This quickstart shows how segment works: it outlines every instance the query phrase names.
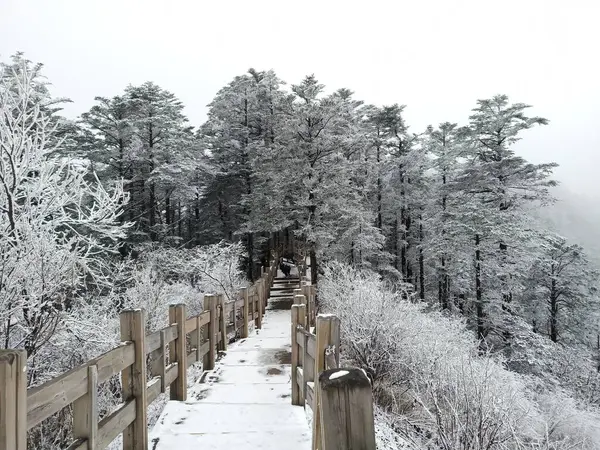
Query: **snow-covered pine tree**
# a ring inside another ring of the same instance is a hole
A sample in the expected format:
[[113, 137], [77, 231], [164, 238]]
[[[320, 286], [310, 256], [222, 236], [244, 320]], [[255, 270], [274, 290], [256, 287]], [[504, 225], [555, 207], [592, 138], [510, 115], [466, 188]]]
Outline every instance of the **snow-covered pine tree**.
[[[466, 160], [455, 182], [461, 192], [465, 208], [462, 219], [472, 228], [475, 265], [475, 300], [477, 315], [477, 329], [480, 337], [486, 336], [492, 323], [487, 318], [486, 304], [491, 303], [495, 310], [494, 327], [501, 329], [505, 340], [510, 340], [510, 329], [511, 316], [516, 313], [513, 308], [513, 291], [521, 287], [520, 274], [525, 273], [520, 263], [527, 260], [519, 254], [525, 249], [520, 239], [527, 239], [527, 227], [524, 223], [525, 215], [522, 207], [529, 202], [543, 202], [549, 200], [548, 187], [556, 184], [550, 177], [556, 163], [533, 164], [516, 155], [512, 146], [520, 139], [522, 132], [535, 126], [547, 124], [547, 120], [539, 117], [527, 117], [526, 112], [529, 106], [522, 103], [511, 104], [507, 96], [499, 95], [492, 98], [479, 101], [470, 118], [470, 123], [465, 132], [467, 152], [463, 153]], [[484, 295], [484, 283], [488, 289]], [[500, 295], [496, 300], [494, 291]]]

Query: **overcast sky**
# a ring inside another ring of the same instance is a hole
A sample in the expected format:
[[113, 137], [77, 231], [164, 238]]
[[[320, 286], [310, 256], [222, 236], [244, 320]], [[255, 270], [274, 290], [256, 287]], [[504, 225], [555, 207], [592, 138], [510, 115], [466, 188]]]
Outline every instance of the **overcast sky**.
[[526, 133], [517, 150], [533, 162], [558, 161], [557, 177], [571, 190], [599, 194], [600, 140], [600, 0], [506, 0], [316, 1], [214, 0], [206, 1], [160, 0], [0, 0], [0, 56], [4, 61], [14, 52], [23, 51], [30, 60], [44, 63], [56, 96], [70, 97], [74, 102], [65, 111], [71, 118], [92, 107], [94, 97], [118, 95], [127, 84], [138, 84], [150, 80], [175, 93], [186, 104], [186, 113], [195, 126], [206, 118], [206, 107], [220, 87], [249, 68], [272, 69], [288, 83], [296, 83], [311, 72], [331, 90], [346, 86], [356, 92], [356, 97], [373, 104], [407, 104], [406, 119], [414, 133], [444, 121], [465, 122], [477, 99], [505, 92], [512, 100], [533, 105], [531, 113], [551, 119], [550, 125]]

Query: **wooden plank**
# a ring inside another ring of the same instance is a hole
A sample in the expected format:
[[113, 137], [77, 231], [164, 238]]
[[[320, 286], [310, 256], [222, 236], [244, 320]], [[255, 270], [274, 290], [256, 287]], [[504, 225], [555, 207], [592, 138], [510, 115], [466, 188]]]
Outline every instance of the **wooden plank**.
[[356, 368], [342, 368], [325, 371], [320, 374], [318, 391], [320, 396], [320, 416], [322, 435], [322, 449], [333, 450], [346, 450], [350, 448], [357, 450], [376, 450], [372, 391], [370, 381], [363, 370]]
[[[306, 405], [308, 405], [311, 409], [312, 410], [314, 403], [314, 382], [310, 381], [312, 382], [307, 382], [305, 383], [306, 389]], [[314, 415], [314, 410], [313, 413]]]
[[193, 341], [195, 345], [196, 351], [196, 362], [197, 362], [201, 361], [203, 354], [200, 353], [200, 347], [201, 349], [203, 339], [202, 332], [200, 324], [200, 317], [196, 315], [197, 328], [195, 331], [194, 337], [195, 339]]
[[[299, 396], [299, 388], [297, 382], [296, 376], [299, 359], [299, 351], [296, 338], [297, 334], [292, 332], [291, 353], [291, 401], [292, 405], [300, 405]], [[296, 330], [298, 326], [301, 305], [296, 304], [291, 307], [291, 324], [292, 330]]]
[[301, 348], [304, 348], [305, 346], [305, 335], [301, 332], [297, 330], [296, 331], [296, 340], [298, 344]]
[[165, 382], [165, 373], [167, 362], [167, 345], [166, 330], [161, 330], [160, 338], [161, 352], [161, 356], [159, 370], [158, 376], [159, 374], [161, 381], [161, 393], [165, 393], [167, 385]]
[[165, 375], [165, 384], [168, 385], [172, 384], [177, 378], [178, 374], [178, 364], [176, 363], [171, 363], [167, 368], [166, 366]]
[[137, 405], [136, 399], [131, 399], [131, 400], [121, 405], [109, 415], [105, 417], [100, 421], [98, 429], [97, 448], [100, 449], [104, 449], [135, 420]]
[[186, 334], [185, 330], [186, 322], [186, 305], [181, 303], [169, 306], [169, 322], [177, 324], [178, 332], [178, 338], [170, 343], [169, 352], [171, 362], [177, 362], [178, 366], [178, 372], [177, 379], [170, 384], [170, 400], [186, 401], [187, 395], [187, 363]]
[[[234, 324], [232, 323], [228, 323], [226, 327], [226, 331], [225, 335], [227, 336], [232, 333], [236, 333], [235, 332], [236, 329]], [[228, 342], [228, 339], [225, 340]]]
[[242, 338], [247, 338], [249, 334], [248, 319], [249, 321], [249, 313], [248, 306], [249, 308], [248, 295], [248, 289], [249, 288], [245, 287], [241, 289], [241, 294], [243, 298], [243, 323], [241, 335]]
[[121, 337], [122, 341], [133, 341], [135, 354], [134, 363], [121, 372], [122, 396], [125, 402], [136, 399], [135, 417], [133, 421], [123, 432], [123, 447], [129, 450], [147, 450], [148, 444], [147, 415], [147, 380], [146, 363], [145, 342], [146, 314], [144, 309], [123, 310], [120, 315]]
[[[314, 380], [318, 380], [319, 374], [325, 369], [325, 351], [330, 342], [330, 333], [331, 323], [334, 316], [327, 315], [318, 315], [316, 325], [316, 345], [314, 359], [315, 359], [314, 374]], [[312, 450], [323, 449], [322, 443], [322, 432], [319, 402], [320, 402], [320, 393], [317, 385], [314, 395], [312, 431]]]
[[202, 326], [203, 326], [209, 323], [210, 319], [210, 312], [209, 310], [205, 310], [204, 312], [198, 315], [199, 321], [199, 325]]
[[244, 307], [244, 299], [243, 297], [241, 298], [236, 300], [235, 303], [236, 309], [240, 309]]
[[227, 350], [227, 325], [226, 317], [227, 317], [225, 309], [225, 299], [223, 294], [218, 294], [218, 300], [220, 308], [219, 333], [221, 337], [221, 341], [220, 343], [219, 350], [223, 351]]
[[210, 346], [210, 341], [209, 343], [208, 341], [201, 345], [201, 346], [199, 350], [199, 358], [201, 358], [197, 361], [200, 361], [204, 355], [205, 355], [209, 352]]
[[195, 330], [196, 330], [197, 325], [197, 321], [195, 315], [194, 317], [188, 318], [185, 322], [185, 333], [188, 334]]
[[213, 370], [216, 357], [216, 335], [217, 317], [216, 304], [217, 298], [213, 295], [205, 295], [204, 300], [204, 309], [208, 310], [210, 319], [207, 327], [204, 328], [204, 340], [209, 342], [209, 350], [203, 359], [203, 370]]
[[262, 291], [263, 287], [262, 284], [262, 280], [259, 280], [255, 283], [257, 287], [256, 291], [257, 315], [256, 326], [258, 329], [262, 329], [262, 322], [264, 307], [262, 300]]
[[314, 379], [315, 371], [315, 363], [314, 358], [309, 355], [308, 350], [309, 345], [308, 344], [309, 340], [314, 336], [309, 333], [305, 333], [303, 336], [304, 343], [303, 354], [303, 377], [304, 383], [303, 387], [304, 395], [305, 400], [312, 406], [313, 396], [309, 402], [308, 385], [309, 383], [313, 383]]
[[315, 335], [311, 335], [311, 336], [307, 338], [306, 345], [306, 347], [308, 355], [314, 359], [316, 359], [316, 339]]
[[27, 354], [24, 350], [0, 350], [0, 449], [5, 450], [26, 450], [27, 440], [27, 412], [26, 408], [27, 392], [27, 372], [26, 368]]
[[174, 340], [178, 338], [178, 333], [177, 326], [172, 325], [156, 331], [146, 336], [145, 349], [146, 355], [160, 348], [160, 337], [161, 331], [165, 333], [166, 342], [167, 344]]
[[27, 390], [27, 428], [31, 429], [47, 418], [71, 404], [77, 399], [87, 393], [88, 385], [87, 374], [89, 365], [97, 365], [98, 383], [100, 384], [106, 381], [112, 376], [134, 363], [134, 343], [127, 342], [107, 352], [39, 386]]
[[186, 359], [186, 363], [188, 368], [197, 362], [196, 355], [196, 350], [195, 348], [190, 352], [189, 352]]
[[256, 326], [256, 314], [255, 293], [255, 289], [256, 289], [254, 285], [253, 285], [249, 288], [248, 295], [249, 295], [250, 309], [251, 317], [253, 321], [254, 326]]
[[297, 372], [296, 375], [297, 383], [301, 391], [302, 391], [303, 383], [304, 383], [303, 368], [301, 367], [297, 367], [296, 372]]
[[149, 406], [160, 394], [161, 392], [161, 386], [162, 382], [161, 377], [156, 377], [152, 379], [147, 383], [147, 402]]
[[98, 410], [97, 406], [98, 384], [97, 366], [88, 366], [88, 393], [76, 400], [73, 404], [73, 438], [87, 441], [87, 446], [89, 450], [94, 450], [96, 446], [98, 426]]
[[243, 328], [244, 322], [243, 318], [238, 320], [237, 320], [235, 324], [235, 328], [236, 332], [241, 329]]
[[[294, 369], [302, 365], [302, 354], [297, 337], [297, 333], [292, 333], [292, 404], [303, 405], [305, 401], [303, 385], [294, 380], [294, 372], [298, 372]], [[292, 330], [297, 330], [305, 321], [306, 308], [304, 304], [292, 305]], [[297, 314], [294, 318], [294, 311], [297, 310]], [[304, 340], [302, 335], [300, 342]], [[294, 367], [294, 356], [296, 365]]]

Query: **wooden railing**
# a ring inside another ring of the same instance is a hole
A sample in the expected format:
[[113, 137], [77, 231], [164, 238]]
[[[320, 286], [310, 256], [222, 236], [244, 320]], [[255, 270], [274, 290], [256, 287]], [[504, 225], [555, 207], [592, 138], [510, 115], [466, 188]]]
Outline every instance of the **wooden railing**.
[[292, 308], [292, 393], [291, 400], [293, 405], [308, 406], [313, 412], [312, 429], [312, 450], [375, 450], [375, 441], [373, 401], [371, 384], [364, 370], [351, 367], [340, 367], [340, 319], [333, 315], [318, 314], [315, 321], [307, 311], [314, 311], [314, 286], [303, 284], [303, 290], [310, 295], [299, 294], [294, 296], [294, 304]]
[[[224, 295], [205, 295], [204, 300], [204, 312], [188, 318], [185, 303], [169, 306], [169, 326], [146, 335], [146, 314], [143, 309], [123, 311], [120, 316], [121, 345], [39, 386], [27, 389], [26, 353], [21, 350], [0, 350], [0, 450], [26, 450], [27, 432], [54, 414], [71, 405], [73, 409], [73, 441], [68, 450], [93, 450], [106, 448], [119, 434], [123, 433], [123, 448], [127, 450], [148, 450], [147, 407], [169, 387], [171, 400], [186, 401], [187, 387], [187, 368], [198, 361], [203, 361], [203, 370], [214, 369], [217, 350], [227, 350], [228, 334], [233, 332], [236, 336], [247, 337], [252, 323], [260, 329], [271, 283], [277, 272], [277, 257], [267, 269], [261, 269], [262, 277], [250, 287], [241, 289], [232, 302], [224, 302]], [[121, 377], [123, 403], [99, 420], [97, 402], [99, 385], [119, 373]]]

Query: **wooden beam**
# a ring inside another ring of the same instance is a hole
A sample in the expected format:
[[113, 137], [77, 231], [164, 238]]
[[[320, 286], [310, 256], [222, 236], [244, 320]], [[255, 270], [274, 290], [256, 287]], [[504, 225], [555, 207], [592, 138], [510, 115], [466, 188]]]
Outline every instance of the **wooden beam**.
[[356, 368], [340, 368], [322, 372], [318, 379], [320, 398], [320, 421], [322, 433], [322, 449], [331, 450], [376, 450], [372, 390], [370, 382], [364, 370]]
[[0, 449], [7, 450], [26, 450], [27, 430], [27, 371], [26, 367], [27, 355], [26, 350], [0, 350]]
[[120, 315], [121, 341], [132, 341], [134, 345], [134, 363], [121, 372], [122, 388], [122, 397], [124, 402], [128, 402], [135, 398], [135, 419], [123, 430], [123, 448], [131, 450], [147, 450], [148, 446], [147, 411], [147, 380], [145, 342], [146, 312], [142, 309], [122, 311]]
[[262, 297], [262, 293], [261, 280], [259, 280], [255, 282], [256, 289], [255, 290], [255, 296], [258, 308], [257, 309], [257, 313], [256, 322], [255, 326], [259, 329], [262, 329], [263, 306], [261, 299]]
[[202, 339], [202, 335], [200, 321], [200, 315], [196, 316], [196, 328], [194, 336], [195, 340], [194, 344], [196, 349], [196, 362], [197, 362], [201, 361], [202, 353], [201, 355]]
[[209, 351], [204, 355], [203, 362], [203, 370], [213, 370], [216, 358], [216, 331], [218, 318], [217, 315], [217, 297], [213, 295], [205, 295], [204, 300], [204, 309], [209, 311], [210, 317], [208, 324], [204, 328], [204, 339], [209, 342]]
[[227, 351], [227, 318], [225, 304], [225, 298], [224, 294], [218, 294], [218, 302], [220, 307], [220, 311], [219, 330], [221, 337], [220, 345], [219, 346], [219, 350], [223, 351]]
[[172, 341], [169, 345], [170, 363], [177, 362], [178, 366], [178, 375], [176, 379], [170, 386], [170, 400], [186, 401], [187, 395], [187, 363], [186, 332], [185, 328], [186, 320], [186, 304], [175, 304], [169, 306], [169, 323], [176, 324], [178, 331], [178, 336], [176, 340]]
[[161, 393], [165, 393], [167, 385], [166, 384], [166, 377], [167, 355], [167, 345], [166, 330], [160, 330], [160, 343], [161, 349], [159, 369], [159, 375], [161, 378]]
[[88, 367], [88, 393], [76, 400], [73, 404], [73, 437], [76, 439], [85, 439], [87, 442], [87, 450], [95, 450], [96, 446], [98, 429], [98, 411], [97, 407], [98, 385], [98, 379], [97, 366], [93, 365]]
[[300, 398], [300, 392], [297, 380], [297, 368], [299, 365], [299, 349], [297, 338], [297, 328], [305, 312], [304, 305], [294, 304], [291, 309], [291, 335], [292, 339], [291, 348], [291, 390], [292, 388], [291, 397], [292, 405], [301, 405]]
[[249, 309], [248, 289], [249, 288], [245, 287], [241, 289], [241, 294], [243, 298], [244, 302], [243, 309], [243, 326], [241, 336], [243, 338], [247, 338], [249, 335], [249, 329], [248, 325], [249, 315]]
[[[338, 318], [330, 314], [322, 314], [316, 317], [316, 341], [314, 373], [314, 380], [318, 380], [321, 372], [325, 370], [325, 351], [328, 346], [332, 345], [331, 333], [334, 322], [339, 322]], [[321, 423], [319, 403], [320, 401], [320, 390], [317, 383], [315, 387], [313, 410], [314, 415], [312, 424], [313, 430], [313, 450], [323, 450], [321, 443]]]

